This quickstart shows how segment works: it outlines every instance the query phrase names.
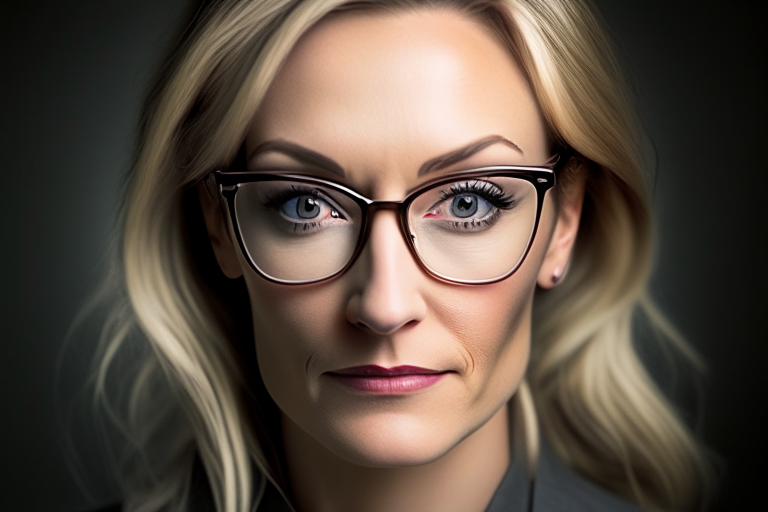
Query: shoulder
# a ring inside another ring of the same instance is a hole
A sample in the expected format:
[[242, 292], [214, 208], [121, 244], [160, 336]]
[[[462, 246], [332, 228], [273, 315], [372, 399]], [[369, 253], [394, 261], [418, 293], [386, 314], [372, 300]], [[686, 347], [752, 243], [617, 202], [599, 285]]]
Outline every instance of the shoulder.
[[[561, 462], [546, 442], [542, 439], [538, 465], [533, 491], [532, 512], [643, 512], [639, 506], [610, 492], [587, 480]], [[198, 465], [196, 473], [198, 478], [194, 479], [192, 503], [195, 511], [211, 511], [215, 510], [209, 489], [204, 478], [200, 481], [201, 469]], [[506, 510], [511, 503], [509, 496], [525, 495], [525, 478], [521, 472], [522, 481], [514, 475], [505, 477], [507, 488], [503, 496], [494, 497], [494, 504], [497, 500], [496, 508], [492, 505], [489, 510]], [[289, 508], [272, 484], [267, 484], [265, 492], [262, 497], [258, 510], [266, 512], [290, 512]], [[122, 512], [122, 505], [115, 504], [96, 509], [90, 512]]]
[[643, 512], [639, 506], [589, 481], [565, 465], [554, 453], [546, 442], [541, 442], [539, 465], [537, 469], [533, 495], [533, 512]]

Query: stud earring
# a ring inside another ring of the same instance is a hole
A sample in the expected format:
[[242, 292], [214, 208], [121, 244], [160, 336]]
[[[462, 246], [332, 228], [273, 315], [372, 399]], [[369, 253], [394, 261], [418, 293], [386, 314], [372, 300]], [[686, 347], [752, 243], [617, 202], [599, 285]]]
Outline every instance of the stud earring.
[[564, 267], [556, 267], [553, 272], [551, 280], [553, 285], [558, 283], [562, 278], [564, 273]]

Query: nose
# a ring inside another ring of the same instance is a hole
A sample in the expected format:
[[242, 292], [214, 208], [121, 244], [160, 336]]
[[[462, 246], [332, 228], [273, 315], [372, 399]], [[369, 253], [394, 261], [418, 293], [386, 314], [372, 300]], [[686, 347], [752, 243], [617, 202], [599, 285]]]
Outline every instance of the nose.
[[355, 263], [350, 273], [357, 282], [357, 288], [350, 298], [347, 308], [347, 318], [349, 322], [361, 328], [380, 335], [392, 334], [402, 327], [422, 320], [426, 316], [427, 307], [419, 287], [427, 277], [410, 252], [401, 233], [397, 212], [390, 210], [379, 210], [372, 220], [368, 240], [359, 259]]

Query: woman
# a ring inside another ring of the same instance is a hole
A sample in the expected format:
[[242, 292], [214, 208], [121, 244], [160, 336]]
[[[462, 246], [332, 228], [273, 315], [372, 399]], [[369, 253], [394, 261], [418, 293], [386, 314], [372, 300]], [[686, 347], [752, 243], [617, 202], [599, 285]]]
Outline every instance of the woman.
[[581, 2], [388, 0], [358, 2], [306, 1], [217, 2], [200, 10], [172, 53], [146, 105], [124, 209], [121, 265], [127, 300], [114, 314], [100, 360], [98, 394], [104, 399], [113, 364], [125, 360], [130, 331], [137, 327], [149, 342], [130, 387], [125, 424], [133, 450], [125, 460], [125, 510], [280, 510], [510, 510], [683, 510], [696, 508], [707, 470], [699, 447], [651, 382], [631, 346], [630, 323], [637, 304], [683, 351], [687, 351], [643, 294], [650, 266], [651, 232], [638, 138], [617, 69], [591, 11]]

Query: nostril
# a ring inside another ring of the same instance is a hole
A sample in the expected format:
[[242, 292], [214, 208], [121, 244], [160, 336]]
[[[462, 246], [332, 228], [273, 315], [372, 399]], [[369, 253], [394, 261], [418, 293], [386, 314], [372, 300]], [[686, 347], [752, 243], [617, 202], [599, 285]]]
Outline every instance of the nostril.
[[372, 334], [381, 335], [389, 335], [401, 329], [413, 327], [419, 323], [419, 318], [413, 318], [403, 321], [397, 318], [392, 318], [388, 319], [382, 318], [375, 318], [371, 317], [369, 321], [359, 320], [351, 323], [357, 328]]
[[367, 245], [364, 249], [360, 259], [361, 263], [350, 273], [348, 279], [356, 287], [347, 304], [346, 315], [349, 325], [368, 333], [379, 335], [389, 335], [406, 326], [414, 326], [422, 320], [426, 312], [426, 306], [421, 293], [421, 279], [425, 278], [423, 271], [415, 261], [407, 246], [402, 239], [399, 227], [386, 216], [381, 216], [372, 226]]

